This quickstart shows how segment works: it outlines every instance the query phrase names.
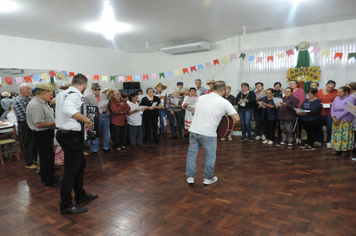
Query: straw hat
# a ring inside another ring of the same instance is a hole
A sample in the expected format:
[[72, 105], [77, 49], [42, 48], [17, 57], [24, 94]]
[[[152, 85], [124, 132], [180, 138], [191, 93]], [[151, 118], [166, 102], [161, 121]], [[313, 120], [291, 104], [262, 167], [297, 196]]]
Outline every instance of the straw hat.
[[162, 86], [162, 87], [164, 91], [167, 87], [168, 86], [164, 85], [160, 82], [158, 83], [154, 86], [155, 91], [157, 86]]
[[60, 72], [56, 73], [56, 76], [55, 76], [58, 81], [61, 81], [65, 79], [66, 77], [64, 73]]
[[0, 94], [4, 97], [9, 97], [12, 95], [8, 92], [3, 92]]
[[50, 84], [44, 83], [39, 83], [41, 84], [37, 84], [37, 88], [50, 91], [55, 91], [56, 89], [56, 87]]
[[309, 46], [309, 43], [305, 41], [301, 42], [298, 46], [298, 50], [303, 51], [304, 51], [308, 50]]
[[213, 83], [214, 85], [216, 81], [215, 80], [211, 80], [206, 84], [208, 85]]

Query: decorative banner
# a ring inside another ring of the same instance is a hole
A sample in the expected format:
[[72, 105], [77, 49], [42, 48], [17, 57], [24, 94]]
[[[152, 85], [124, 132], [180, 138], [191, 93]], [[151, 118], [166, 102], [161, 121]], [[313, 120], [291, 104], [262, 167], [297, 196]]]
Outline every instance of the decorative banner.
[[12, 77], [5, 77], [5, 80], [8, 85], [12, 85], [13, 83]]
[[88, 80], [91, 80], [91, 75], [89, 74], [87, 74], [86, 77]]
[[188, 73], [189, 75], [188, 69], [186, 68], [183, 69], [183, 74], [184, 74]]
[[348, 56], [348, 60], [351, 58], [355, 58], [356, 60], [356, 53], [349, 53]]
[[344, 53], [335, 53], [335, 55], [334, 59], [339, 58], [341, 61], [343, 54]]
[[313, 47], [313, 51], [312, 49], [311, 53], [314, 52], [314, 55], [318, 53], [320, 50], [321, 49], [317, 47]]
[[27, 76], [23, 77], [25, 78], [26, 83], [32, 82], [32, 80], [31, 76]]
[[240, 58], [245, 59], [246, 54], [242, 53], [241, 53], [239, 57]]
[[104, 75], [102, 77], [102, 81], [103, 81], [107, 82], [108, 76]]
[[316, 66], [312, 66], [314, 67], [309, 67], [290, 69], [288, 70], [287, 75], [288, 81], [295, 80], [302, 81], [306, 82], [305, 81], [313, 82], [311, 81], [319, 81], [321, 72], [320, 73], [320, 68]]
[[175, 70], [174, 73], [175, 71], [175, 76], [180, 75], [180, 70]]
[[222, 57], [222, 62], [226, 62], [227, 64], [228, 60], [226, 56], [224, 57]]
[[191, 66], [193, 67], [190, 67], [191, 72], [196, 71], [197, 71], [195, 66]]
[[286, 52], [289, 57], [290, 55], [294, 55], [294, 53], [292, 49], [290, 49], [287, 51]]
[[198, 66], [198, 70], [204, 69], [202, 64], [199, 64]]
[[115, 76], [110, 76], [110, 81], [115, 81]]
[[[157, 74], [152, 74], [151, 76], [152, 80], [155, 79], [157, 79]], [[164, 74], [163, 72], [163, 76], [164, 78]]]
[[23, 81], [22, 77], [15, 77], [16, 84], [22, 83]]
[[210, 68], [211, 67], [211, 63], [209, 62], [207, 62], [206, 64], [205, 62], [206, 68]]
[[256, 65], [257, 64], [260, 62], [262, 65], [262, 61], [263, 57], [257, 57]]
[[63, 74], [63, 71], [61, 70], [57, 70], [57, 72], [62, 72]]
[[214, 65], [218, 65], [217, 64], [219, 65], [219, 61], [220, 60], [217, 59], [213, 60]]
[[118, 78], [120, 79], [117, 81], [121, 82], [124, 82], [124, 76], [119, 76]]
[[0, 87], [2, 87], [2, 77], [0, 77]]
[[146, 80], [144, 79], [149, 80], [149, 76], [147, 75], [143, 75], [143, 80]]
[[94, 79], [92, 80], [96, 80], [99, 81], [99, 75], [94, 75]]
[[48, 76], [48, 74], [46, 73], [42, 73], [41, 75], [43, 80], [49, 79]]
[[[159, 73], [159, 78], [163, 78], [161, 77], [165, 78], [165, 74], [163, 73]], [[167, 76], [168, 78], [168, 74], [167, 72]]]
[[267, 58], [267, 62], [272, 61], [273, 63], [273, 56], [268, 56]]
[[281, 53], [277, 55], [278, 57], [278, 59], [283, 58], [284, 58], [284, 53]]
[[127, 76], [127, 81], [131, 81], [132, 83], [132, 76]]
[[40, 76], [35, 74], [34, 76], [33, 74], [34, 82], [41, 82]]
[[65, 76], [69, 76], [68, 75], [67, 71], [62, 70], [62, 72]]
[[54, 71], [50, 71], [49, 73], [51, 77], [54, 77], [55, 76], [55, 72]]
[[135, 75], [135, 81], [140, 81], [140, 75]]
[[230, 53], [230, 59], [232, 62], [233, 59], [237, 59], [237, 54], [236, 53], [232, 53], [231, 55]]
[[328, 50], [324, 50], [321, 55], [322, 56], [326, 55], [324, 56], [327, 57], [330, 55], [330, 51]]
[[251, 62], [254, 60], [254, 56], [252, 56], [250, 55], [248, 59], [248, 61], [252, 61]]
[[73, 72], [69, 72], [69, 77], [74, 77], [75, 75], [75, 73]]
[[172, 71], [168, 71], [167, 73], [167, 77], [169, 77], [169, 76], [173, 77], [173, 72]]

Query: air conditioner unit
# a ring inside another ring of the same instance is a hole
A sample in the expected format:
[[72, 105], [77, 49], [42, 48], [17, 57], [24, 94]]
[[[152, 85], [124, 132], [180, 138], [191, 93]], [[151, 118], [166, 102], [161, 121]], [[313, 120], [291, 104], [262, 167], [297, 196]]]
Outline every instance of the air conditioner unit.
[[179, 45], [171, 47], [162, 48], [161, 51], [165, 53], [174, 54], [186, 53], [193, 52], [207, 51], [211, 49], [211, 43], [204, 41], [200, 42], [192, 43], [189, 44]]
[[11, 74], [22, 74], [23, 72], [23, 70], [21, 69], [11, 69]]

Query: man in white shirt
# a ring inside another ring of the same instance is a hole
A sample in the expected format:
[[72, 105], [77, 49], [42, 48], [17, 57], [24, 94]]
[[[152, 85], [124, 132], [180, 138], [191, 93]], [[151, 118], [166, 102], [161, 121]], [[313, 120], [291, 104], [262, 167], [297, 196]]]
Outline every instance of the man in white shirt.
[[214, 85], [212, 93], [201, 97], [196, 102], [194, 114], [194, 118], [190, 127], [189, 147], [186, 164], [186, 174], [187, 178], [186, 181], [190, 184], [194, 184], [194, 179], [196, 163], [196, 158], [200, 148], [200, 146], [203, 146], [205, 153], [204, 178], [203, 184], [208, 185], [216, 182], [218, 179], [214, 174], [214, 168], [216, 156], [217, 138], [217, 134], [216, 132], [222, 118], [226, 114], [228, 115], [233, 119], [234, 123], [238, 122], [240, 119], [238, 114], [229, 101], [223, 98], [226, 91], [226, 85], [224, 81], [217, 81]]
[[[81, 107], [84, 101], [83, 93], [87, 86], [87, 79], [83, 74], [78, 74], [73, 77], [72, 84], [68, 89], [58, 94], [56, 101], [56, 113], [55, 122], [58, 129], [56, 136], [57, 140], [63, 149], [64, 151], [64, 171], [60, 193], [61, 200], [60, 205], [60, 214], [76, 214], [85, 212], [89, 209], [85, 207], [80, 207], [76, 206], [95, 199], [99, 196], [96, 194], [87, 194], [83, 187], [83, 182], [84, 170], [86, 166], [86, 162], [84, 154], [85, 145], [82, 139], [81, 122], [86, 124], [85, 128], [88, 129], [93, 125], [89, 118], [80, 113]], [[72, 191], [74, 188], [76, 205], [72, 205]]]

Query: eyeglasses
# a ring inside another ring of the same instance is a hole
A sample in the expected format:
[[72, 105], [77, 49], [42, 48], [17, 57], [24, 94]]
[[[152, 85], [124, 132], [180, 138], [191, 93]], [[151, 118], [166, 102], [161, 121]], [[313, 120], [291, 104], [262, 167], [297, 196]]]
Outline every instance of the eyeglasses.
[[94, 91], [98, 91], [99, 90], [100, 91], [102, 89], [94, 89]]

